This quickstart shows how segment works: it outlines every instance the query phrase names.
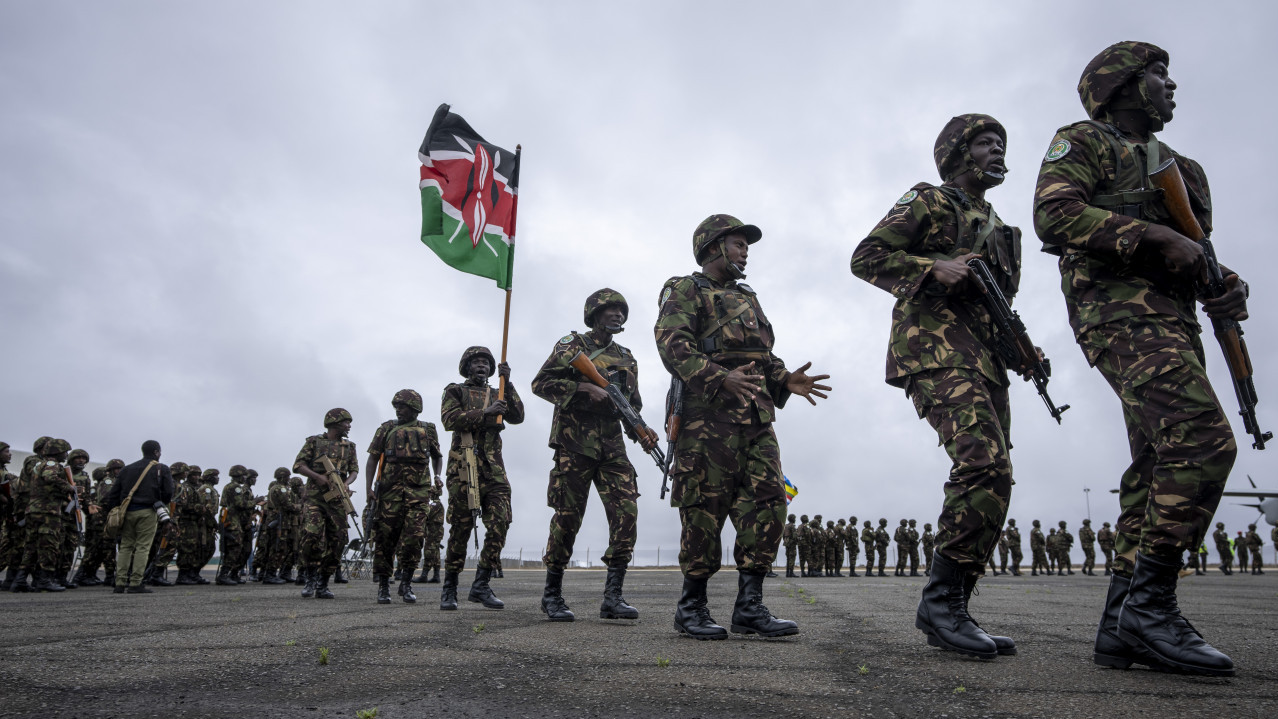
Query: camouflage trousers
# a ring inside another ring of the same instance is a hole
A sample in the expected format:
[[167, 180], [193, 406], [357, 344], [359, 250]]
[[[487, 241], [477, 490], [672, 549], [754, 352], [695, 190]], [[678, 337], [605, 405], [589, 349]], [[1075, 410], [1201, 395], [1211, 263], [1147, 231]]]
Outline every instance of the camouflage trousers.
[[395, 559], [398, 558], [400, 567], [410, 572], [417, 567], [425, 534], [425, 522], [435, 490], [426, 464], [386, 463], [378, 485], [376, 517], [372, 531], [374, 548], [373, 574], [389, 577], [393, 574]]
[[824, 545], [814, 543], [810, 548], [809, 561], [810, 569], [819, 572], [823, 572], [826, 568], [826, 555]]
[[809, 567], [811, 563], [810, 561], [811, 549], [807, 543], [800, 543], [797, 548], [800, 566], [805, 569]]
[[329, 575], [335, 572], [339, 565], [348, 540], [348, 527], [341, 508], [324, 503], [318, 503], [313, 497], [306, 505], [303, 511], [303, 521], [300, 548], [300, 563], [306, 570], [316, 570], [322, 575]]
[[37, 569], [53, 573], [58, 571], [64, 549], [63, 543], [64, 523], [62, 514], [27, 512], [26, 517], [27, 539], [24, 566], [30, 569]]
[[842, 558], [843, 552], [841, 546], [831, 545], [826, 547], [826, 555], [825, 559], [826, 569], [832, 571], [839, 571], [842, 567]]
[[1119, 494], [1120, 513], [1115, 530], [1116, 559], [1115, 570], [1121, 577], [1131, 575], [1137, 552], [1179, 563], [1185, 551], [1208, 530], [1237, 454], [1236, 442], [1225, 415], [1207, 377], [1200, 337], [1178, 320], [1163, 316], [1143, 316], [1108, 322], [1089, 331], [1078, 340], [1089, 363], [1100, 371], [1122, 403], [1132, 462], [1122, 476]]
[[158, 572], [165, 572], [176, 557], [180, 535], [180, 530], [175, 521], [159, 523], [151, 546], [148, 564], [153, 565]]
[[994, 551], [1007, 514], [1013, 480], [1010, 456], [1010, 416], [1007, 388], [992, 384], [978, 372], [957, 368], [944, 368], [911, 375], [906, 384], [906, 390], [919, 416], [926, 419], [936, 432], [952, 463], [944, 491], [945, 497], [935, 536], [936, 552], [961, 565], [981, 573]]
[[764, 575], [771, 569], [786, 518], [786, 510], [778, 443], [771, 425], [742, 425], [695, 418], [685, 425], [677, 443], [673, 471], [672, 506], [679, 508], [681, 523], [680, 565], [684, 576], [695, 579], [709, 578], [720, 569], [722, 552], [721, 535], [725, 521], [730, 518], [736, 531], [734, 558], [738, 570], [745, 574]]
[[230, 571], [236, 571], [241, 568], [240, 561], [244, 548], [244, 532], [239, 519], [232, 514], [228, 512], [227, 517], [219, 532], [221, 560], [221, 566]]
[[268, 554], [265, 567], [268, 571], [285, 571], [291, 569], [297, 562], [297, 546], [299, 531], [297, 515], [287, 515], [283, 517], [277, 530], [268, 530]]
[[1048, 559], [1046, 553], [1045, 548], [1032, 548], [1032, 571], [1037, 570], [1048, 571], [1049, 567]]
[[792, 573], [795, 567], [797, 548], [791, 543], [787, 543], [785, 546], [785, 554], [787, 574]]
[[1107, 572], [1111, 572], [1113, 568], [1113, 554], [1114, 552], [1113, 547], [1101, 547], [1101, 551], [1105, 558], [1104, 568]]
[[1216, 548], [1220, 559], [1220, 566], [1222, 569], [1232, 569], [1233, 557], [1232, 550], [1226, 545], [1217, 544]]
[[[481, 455], [477, 470], [481, 518], [485, 528], [483, 546], [478, 558], [478, 566], [490, 570], [500, 568], [500, 555], [512, 517], [511, 489], [502, 464], [489, 462]], [[461, 572], [464, 567], [467, 543], [475, 526], [468, 504], [467, 481], [459, 471], [461, 467], [450, 460], [446, 482], [448, 497], [447, 519], [449, 532], [444, 567], [446, 572]]]
[[1010, 545], [1009, 548], [1013, 565], [1015, 568], [1019, 568], [1019, 564], [1023, 561], [1023, 553], [1020, 545]]
[[199, 514], [184, 514], [179, 517], [179, 534], [177, 542], [177, 564], [179, 568], [188, 571], [201, 569], [203, 565], [202, 538], [206, 530]]
[[1095, 561], [1095, 551], [1092, 547], [1083, 547], [1084, 560], [1082, 566], [1083, 571], [1090, 571], [1094, 569]]
[[923, 543], [923, 560], [926, 572], [930, 575], [931, 564], [935, 547], [934, 543]]
[[203, 530], [200, 537], [201, 556], [200, 567], [207, 566], [217, 551], [217, 543], [219, 532], [215, 521], [211, 521], [206, 519], [203, 525]]
[[855, 542], [851, 542], [847, 547], [847, 554], [848, 558], [847, 565], [850, 571], [855, 571], [857, 559], [859, 554], [859, 544]]
[[1000, 544], [998, 549], [999, 553], [1000, 567], [1000, 571], [1006, 571], [1009, 554], [1009, 548]]
[[592, 483], [603, 505], [609, 528], [609, 545], [600, 560], [607, 566], [624, 568], [631, 562], [637, 535], [637, 500], [639, 496], [634, 468], [623, 453], [618, 456], [598, 459], [557, 448], [554, 457], [555, 465], [550, 474], [546, 504], [553, 510], [543, 562], [549, 571], [561, 571], [567, 567], [572, 556], [575, 540], [583, 520]]
[[21, 518], [10, 514], [0, 525], [0, 570], [5, 570], [11, 568], [16, 569], [21, 565], [25, 547], [25, 528], [17, 526]]
[[108, 575], [114, 575], [116, 571], [116, 543], [114, 539], [110, 539], [105, 536], [105, 518], [101, 519], [92, 518], [88, 523], [85, 538], [85, 551], [81, 566], [87, 574], [96, 574], [98, 568], [103, 567]]
[[437, 499], [431, 502], [427, 514], [425, 525], [425, 539], [423, 543], [421, 566], [423, 570], [437, 569], [441, 568], [441, 544], [443, 540], [445, 524], [444, 520], [445, 512], [442, 504]]
[[878, 556], [878, 569], [881, 573], [885, 570], [888, 559], [888, 545], [877, 546]]
[[906, 549], [904, 545], [898, 544], [896, 548], [897, 550], [897, 556], [896, 569], [900, 571], [904, 570], [906, 566], [908, 555], [908, 549]]
[[866, 564], [865, 570], [867, 574], [872, 573], [876, 554], [876, 545], [873, 541], [864, 543], [865, 548]]
[[1249, 554], [1243, 549], [1240, 548], [1236, 550], [1237, 563], [1241, 571], [1246, 572], [1249, 567]]
[[76, 552], [80, 545], [80, 538], [75, 515], [63, 512], [61, 516], [63, 524], [61, 548], [59, 554], [56, 570], [64, 579], [68, 573], [74, 561]]

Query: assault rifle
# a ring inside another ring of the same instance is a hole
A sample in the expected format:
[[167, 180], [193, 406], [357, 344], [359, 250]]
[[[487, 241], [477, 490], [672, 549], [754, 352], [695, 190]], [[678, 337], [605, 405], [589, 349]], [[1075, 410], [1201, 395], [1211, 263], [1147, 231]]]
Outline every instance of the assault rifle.
[[474, 534], [475, 548], [479, 549], [478, 536], [478, 528], [482, 511], [481, 501], [478, 483], [477, 460], [474, 445], [474, 434], [468, 431], [462, 433], [461, 445], [463, 460], [465, 466], [467, 485], [467, 506], [471, 516]]
[[663, 477], [660, 497], [663, 501], [669, 489], [669, 479], [670, 465], [674, 462], [675, 449], [682, 423], [684, 383], [679, 377], [672, 375], [670, 387], [666, 400], [666, 411], [665, 428], [667, 435], [667, 460], [663, 467]]
[[324, 469], [331, 489], [322, 496], [325, 500], [330, 501], [340, 498], [343, 514], [354, 518], [354, 527], [362, 543], [364, 538], [360, 528], [360, 520], [351, 500], [348, 488], [342, 476], [336, 469], [329, 456], [321, 456], [319, 460]]
[[988, 265], [979, 257], [968, 260], [967, 265], [972, 271], [973, 282], [996, 326], [996, 348], [1000, 355], [1014, 371], [1033, 382], [1038, 393], [1045, 403], [1052, 417], [1060, 424], [1062, 415], [1071, 405], [1056, 406], [1048, 394], [1047, 387], [1050, 376], [1050, 360], [1039, 358], [1037, 348], [1029, 337], [1025, 326], [1018, 313], [1014, 311], [1000, 289]]
[[653, 448], [644, 450], [665, 473], [667, 463], [665, 456], [657, 445], [659, 438], [656, 432], [648, 426], [626, 398], [621, 388], [603, 377], [585, 353], [579, 352], [569, 363], [594, 384], [605, 390], [614, 407], [619, 412], [622, 422], [640, 445], [651, 444]]
[[[1200, 278], [1204, 298], [1215, 299], [1226, 293], [1226, 285], [1212, 242], [1195, 217], [1183, 179], [1174, 158], [1170, 158], [1149, 174], [1151, 183], [1163, 193], [1163, 201], [1177, 230], [1202, 246], [1206, 260], [1205, 277]], [[1210, 318], [1214, 333], [1226, 359], [1246, 432], [1254, 436], [1253, 448], [1263, 451], [1266, 442], [1273, 438], [1273, 433], [1260, 430], [1256, 413], [1258, 398], [1253, 379], [1253, 367], [1246, 347], [1240, 322], [1227, 318]]]

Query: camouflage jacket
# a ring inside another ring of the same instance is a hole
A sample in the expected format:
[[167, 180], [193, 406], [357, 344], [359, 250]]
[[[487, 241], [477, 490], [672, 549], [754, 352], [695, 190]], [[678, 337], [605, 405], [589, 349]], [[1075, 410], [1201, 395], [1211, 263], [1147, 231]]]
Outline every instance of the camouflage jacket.
[[176, 513], [181, 521], [189, 520], [193, 522], [203, 521], [208, 511], [206, 505], [205, 494], [198, 479], [192, 481], [189, 476], [181, 485], [175, 495]]
[[890, 536], [885, 528], [881, 527], [876, 530], [875, 537], [875, 543], [879, 548], [884, 549], [888, 547], [890, 543]]
[[[672, 278], [666, 282], [660, 297], [658, 318], [654, 330], [658, 352], [666, 370], [684, 382], [684, 423], [707, 419], [734, 424], [765, 424], [775, 421], [775, 410], [784, 406], [790, 394], [785, 385], [789, 375], [782, 360], [771, 352], [776, 337], [754, 291], [745, 284], [734, 281], [720, 283], [697, 271], [689, 276]], [[754, 361], [756, 372], [765, 377], [764, 391], [748, 402], [719, 391], [729, 371]]]
[[16, 476], [8, 472], [4, 466], [0, 464], [0, 517], [6, 520], [13, 515], [16, 485], [14, 481]]
[[845, 531], [846, 542], [849, 547], [856, 548], [860, 538], [859, 531], [855, 525], [849, 525]]
[[867, 546], [867, 552], [877, 541], [877, 534], [871, 526], [864, 526], [860, 532], [861, 542]]
[[1043, 549], [1046, 545], [1046, 540], [1040, 528], [1036, 527], [1030, 532], [1030, 544], [1031, 550]]
[[920, 536], [917, 530], [913, 528], [908, 528], [906, 533], [907, 545], [911, 548], [916, 548], [919, 546]]
[[1055, 552], [1059, 546], [1059, 540], [1058, 536], [1054, 530], [1050, 530], [1044, 541], [1044, 547], [1049, 554]]
[[827, 540], [825, 530], [813, 519], [808, 534], [810, 544], [816, 549], [823, 550]]
[[1214, 531], [1212, 537], [1219, 551], [1223, 548], [1227, 551], [1230, 547], [1230, 539], [1226, 531], [1219, 529]]
[[502, 463], [501, 453], [502, 443], [500, 433], [506, 424], [521, 424], [524, 420], [526, 410], [512, 382], [507, 382], [505, 400], [507, 404], [507, 412], [503, 417], [503, 425], [497, 425], [495, 416], [484, 416], [484, 409], [497, 399], [497, 389], [485, 384], [474, 384], [469, 381], [450, 384], [444, 390], [441, 407], [441, 417], [444, 429], [453, 433], [449, 455], [451, 467], [454, 461], [461, 462], [462, 432], [472, 432], [477, 457], [484, 458], [491, 463]]
[[898, 526], [895, 531], [893, 536], [893, 540], [898, 546], [903, 547], [908, 545], [909, 541], [907, 528], [904, 526]]
[[1088, 527], [1084, 527], [1079, 530], [1079, 540], [1082, 545], [1086, 547], [1091, 547], [1096, 539], [1096, 535], [1094, 531]]
[[825, 529], [827, 546], [837, 550], [841, 550], [843, 546], [843, 533], [836, 527], [831, 527], [827, 526]]
[[207, 485], [202, 483], [200, 490], [204, 499], [203, 506], [206, 513], [206, 521], [211, 525], [215, 524], [217, 515], [220, 508], [219, 497], [215, 486]]
[[933, 532], [929, 531], [925, 531], [921, 536], [922, 545], [929, 550], [935, 546], [935, 536]]
[[74, 486], [69, 477], [69, 468], [56, 460], [43, 459], [31, 469], [35, 478], [30, 485], [26, 514], [62, 514], [72, 495]]
[[1246, 544], [1249, 550], [1255, 554], [1259, 554], [1264, 543], [1256, 531], [1249, 531], [1245, 536]]
[[[329, 439], [325, 433], [307, 437], [295, 460], [294, 469], [305, 466], [317, 474], [325, 475], [326, 471], [320, 459], [325, 456], [329, 457], [336, 470], [349, 482], [354, 474], [358, 471], [356, 445], [346, 438]], [[340, 500], [335, 498], [331, 501], [325, 500], [325, 495], [331, 490], [326, 486], [320, 486], [314, 479], [308, 478], [306, 485], [308, 489], [308, 502], [312, 505], [340, 509]]]
[[1007, 539], [1009, 547], [1021, 548], [1022, 539], [1018, 528], [1014, 527], [1007, 527], [1004, 531], [1004, 535]]
[[1010, 303], [1019, 288], [1021, 257], [1020, 229], [1005, 225], [985, 200], [971, 197], [954, 187], [920, 183], [906, 193], [855, 250], [851, 262], [852, 274], [896, 296], [887, 360], [886, 382], [901, 387], [910, 375], [927, 370], [958, 367], [974, 369], [999, 386], [1008, 384], [1006, 364], [993, 348], [995, 339], [992, 319], [975, 292], [950, 296], [930, 273], [937, 259], [952, 258], [978, 248], [999, 281], [1004, 294]]
[[232, 515], [242, 521], [250, 517], [254, 506], [254, 500], [251, 488], [239, 481], [231, 481], [223, 490], [221, 497], [221, 506], [227, 509], [228, 515]]
[[1001, 533], [997, 544], [998, 548], [1001, 553], [1006, 554], [1009, 550], [1009, 546], [1007, 538], [1005, 534]]
[[797, 524], [795, 532], [795, 536], [798, 546], [803, 547], [811, 545], [810, 537], [811, 533], [811, 529], [808, 523]]
[[1068, 530], [1062, 530], [1057, 533], [1058, 539], [1058, 544], [1061, 550], [1067, 552], [1074, 545], [1075, 541], [1074, 536]]
[[268, 506], [276, 513], [282, 516], [287, 517], [298, 513], [299, 509], [288, 482], [288, 481], [272, 481], [268, 489]]
[[442, 457], [437, 431], [433, 423], [417, 420], [401, 425], [395, 420], [388, 420], [378, 427], [368, 447], [368, 453], [375, 456], [385, 454], [385, 464], [406, 464], [423, 467], [423, 471], [417, 472], [415, 468], [402, 476], [414, 481], [418, 486], [431, 484], [431, 460]]
[[786, 547], [795, 547], [797, 527], [793, 521], [783, 526], [782, 540]]
[[1172, 276], [1166, 269], [1160, 254], [1143, 248], [1141, 241], [1150, 222], [1172, 226], [1161, 200], [1153, 199], [1131, 206], [1121, 215], [1118, 207], [1097, 206], [1121, 191], [1135, 191], [1150, 187], [1144, 169], [1147, 160], [1175, 158], [1189, 192], [1193, 209], [1204, 231], [1211, 232], [1211, 200], [1206, 177], [1201, 167], [1151, 136], [1148, 145], [1122, 135], [1110, 126], [1085, 120], [1059, 129], [1041, 166], [1036, 188], [1034, 221], [1044, 252], [1058, 256], [1069, 320], [1077, 338], [1100, 324], [1135, 316], [1164, 315], [1177, 318], [1197, 330], [1194, 280]]
[[1102, 529], [1097, 532], [1096, 536], [1097, 542], [1102, 549], [1108, 549], [1112, 550], [1114, 548], [1115, 540], [1114, 532], [1112, 530], [1102, 527]]
[[552, 403], [554, 407], [549, 446], [596, 459], [603, 459], [625, 455], [620, 416], [610, 402], [602, 405], [593, 403], [577, 392], [578, 384], [590, 381], [569, 364], [579, 353], [585, 353], [604, 377], [617, 385], [636, 411], [642, 411], [642, 401], [638, 390], [637, 363], [630, 350], [613, 341], [605, 347], [598, 347], [590, 335], [573, 332], [560, 339], [532, 381], [532, 390], [535, 395]]

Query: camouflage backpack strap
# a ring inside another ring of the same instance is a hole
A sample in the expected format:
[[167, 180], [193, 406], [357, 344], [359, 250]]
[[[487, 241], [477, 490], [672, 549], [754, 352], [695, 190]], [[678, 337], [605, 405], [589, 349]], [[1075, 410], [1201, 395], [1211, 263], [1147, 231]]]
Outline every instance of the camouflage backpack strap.
[[[1151, 132], [1149, 142], [1144, 144], [1131, 142], [1113, 125], [1093, 120], [1083, 121], [1100, 131], [1109, 143], [1114, 157], [1115, 175], [1110, 180], [1113, 188], [1121, 188], [1114, 192], [1093, 195], [1089, 201], [1091, 205], [1107, 209], [1129, 217], [1141, 217], [1141, 204], [1162, 199], [1162, 190], [1150, 187], [1149, 175], [1150, 170], [1157, 167], [1161, 160], [1160, 142]], [[1124, 146], [1137, 164], [1125, 169], [1121, 163]]]

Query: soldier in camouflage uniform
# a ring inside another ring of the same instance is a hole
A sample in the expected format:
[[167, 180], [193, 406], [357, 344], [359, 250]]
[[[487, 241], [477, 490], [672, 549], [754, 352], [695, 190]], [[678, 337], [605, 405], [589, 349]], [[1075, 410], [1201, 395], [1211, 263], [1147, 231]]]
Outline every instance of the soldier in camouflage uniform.
[[682, 528], [680, 559], [685, 584], [675, 617], [676, 630], [701, 639], [726, 639], [727, 632], [712, 620], [707, 606], [706, 583], [720, 567], [722, 526], [730, 516], [737, 533], [734, 554], [739, 576], [731, 630], [776, 637], [799, 632], [796, 623], [776, 619], [762, 602], [762, 583], [774, 559], [785, 516], [785, 496], [776, 435], [772, 427], [776, 412], [795, 393], [814, 403], [826, 387], [817, 383], [827, 376], [807, 376], [809, 363], [791, 372], [772, 351], [774, 332], [753, 289], [742, 283], [750, 245], [762, 238], [760, 229], [723, 213], [705, 218], [693, 233], [693, 253], [702, 270], [689, 276], [670, 278], [662, 289], [655, 332], [658, 351], [665, 367], [683, 386], [683, 422], [672, 463], [672, 505], [679, 509]]
[[999, 560], [1000, 564], [999, 569], [999, 574], [1005, 575], [1009, 573], [1007, 568], [1010, 548], [1006, 530], [1000, 534], [998, 545]]
[[333, 480], [328, 477], [321, 461], [323, 457], [328, 457], [348, 489], [359, 475], [356, 445], [347, 439], [352, 421], [351, 413], [341, 408], [333, 408], [324, 415], [325, 433], [308, 437], [296, 458], [293, 469], [307, 478], [307, 496], [300, 547], [302, 571], [306, 573], [306, 581], [301, 597], [306, 598], [331, 599], [335, 597], [328, 587], [329, 579], [337, 569], [347, 541], [347, 518], [338, 488], [330, 486]]
[[904, 576], [908, 550], [907, 519], [901, 518], [892, 538], [896, 546], [897, 559], [894, 576]]
[[826, 576], [832, 576], [839, 577], [843, 576], [839, 570], [843, 551], [843, 545], [842, 532], [837, 527], [833, 520], [828, 520], [825, 528], [826, 542], [825, 553], [826, 561]]
[[879, 525], [875, 532], [875, 545], [878, 555], [878, 576], [885, 576], [885, 569], [887, 561], [888, 548], [891, 541], [891, 538], [887, 530], [887, 521], [884, 517], [879, 520]]
[[1045, 555], [1047, 559], [1047, 572], [1049, 575], [1058, 573], [1059, 551], [1059, 543], [1056, 531], [1056, 528], [1050, 528], [1049, 533], [1045, 539], [1044, 545]]
[[1263, 574], [1263, 562], [1262, 558], [1263, 546], [1263, 541], [1257, 532], [1255, 524], [1250, 524], [1245, 538], [1247, 546], [1252, 558], [1251, 571], [1252, 574]]
[[1040, 521], [1036, 519], [1032, 521], [1032, 529], [1030, 535], [1030, 546], [1032, 558], [1031, 576], [1038, 576], [1040, 568], [1045, 573], [1049, 571], [1049, 565], [1046, 554], [1046, 540], [1042, 532]]
[[812, 552], [811, 529], [809, 516], [801, 515], [796, 531], [800, 564], [800, 576], [805, 577], [812, 575]]
[[923, 550], [923, 557], [925, 564], [924, 574], [931, 576], [932, 558], [935, 546], [935, 536], [930, 523], [925, 523], [923, 533], [921, 539]]
[[860, 551], [860, 535], [857, 526], [857, 517], [853, 516], [849, 519], [845, 534], [845, 541], [847, 546], [849, 574], [850, 577], [856, 577], [860, 576], [856, 570], [857, 559]]
[[25, 515], [28, 525], [28, 553], [34, 553], [32, 591], [46, 591], [59, 592], [65, 589], [56, 576], [64, 549], [63, 538], [66, 527], [64, 518], [66, 505], [75, 494], [76, 489], [66, 462], [71, 448], [67, 440], [51, 439], [44, 444], [39, 461], [32, 468], [28, 502]]
[[835, 576], [841, 577], [844, 576], [841, 571], [844, 565], [845, 550], [848, 535], [846, 521], [840, 517], [834, 530], [837, 540], [838, 549], [835, 559]]
[[1058, 574], [1075, 574], [1072, 570], [1072, 563], [1070, 553], [1075, 540], [1072, 534], [1067, 530], [1067, 523], [1063, 520], [1058, 522], [1059, 530], [1057, 537], [1058, 567]]
[[15, 535], [11, 539], [12, 544], [10, 560], [10, 566], [17, 566], [17, 571], [9, 587], [9, 591], [17, 593], [30, 591], [28, 576], [36, 571], [34, 564], [36, 559], [35, 550], [31, 531], [34, 525], [33, 521], [29, 521], [26, 514], [30, 501], [31, 491], [36, 479], [37, 467], [43, 460], [43, 450], [53, 438], [43, 435], [35, 440], [31, 454], [25, 458], [15, 483], [14, 502], [15, 519], [14, 523]]
[[1232, 575], [1233, 552], [1230, 545], [1230, 541], [1223, 522], [1217, 522], [1216, 529], [1213, 533], [1213, 538], [1220, 560], [1220, 569], [1224, 575]]
[[1101, 529], [1097, 534], [1097, 542], [1105, 558], [1104, 576], [1111, 576], [1113, 568], [1113, 557], [1115, 546], [1115, 535], [1109, 522], [1104, 522]]
[[[80, 583], [88, 586], [105, 585], [114, 586], [116, 570], [116, 541], [105, 536], [106, 512], [101, 509], [102, 504], [124, 466], [123, 460], [116, 458], [108, 461], [105, 466], [94, 472], [93, 476], [94, 482], [89, 501], [90, 506], [98, 508], [96, 512], [90, 511], [88, 516], [85, 545], [85, 554], [81, 562], [84, 573], [84, 581]], [[105, 577], [101, 580], [96, 579], [96, 573], [99, 566], [105, 568]]]
[[[217, 541], [220, 510], [220, 497], [216, 487], [220, 480], [220, 472], [214, 467], [201, 472], [201, 488], [206, 513], [203, 528], [199, 564], [201, 568], [207, 566], [217, 551]], [[196, 468], [192, 467], [189, 471], [193, 473]]]
[[[485, 534], [468, 599], [493, 609], [501, 609], [505, 605], [492, 591], [488, 582], [500, 565], [500, 555], [512, 517], [511, 490], [502, 455], [502, 432], [507, 425], [524, 422], [524, 406], [510, 379], [510, 366], [504, 362], [499, 365], [487, 347], [472, 346], [463, 353], [457, 368], [466, 381], [447, 385], [443, 393], [441, 415], [444, 429], [453, 433], [446, 474], [449, 533], [444, 564], [445, 574], [441, 592], [440, 610], [456, 610], [458, 576], [464, 567], [467, 541], [476, 526], [468, 502], [468, 473], [465, 447], [473, 445], [481, 511]], [[488, 383], [495, 368], [505, 381], [506, 399], [496, 399], [497, 394]]]
[[983, 257], [1010, 303], [1018, 291], [1020, 276], [1020, 229], [1004, 224], [985, 198], [986, 191], [1002, 183], [1006, 169], [1003, 158], [1007, 134], [1002, 125], [989, 115], [967, 114], [950, 119], [936, 140], [933, 157], [944, 184], [919, 183], [906, 192], [857, 248], [850, 263], [853, 274], [896, 296], [885, 380], [905, 390], [919, 415], [933, 427], [952, 462], [939, 521], [934, 569], [924, 589], [917, 622], [933, 645], [985, 659], [1016, 652], [1011, 640], [993, 639], [968, 616], [964, 584], [978, 581], [994, 551], [1007, 511], [1013, 481], [1009, 455], [1010, 411], [1008, 399], [1008, 365], [995, 347], [995, 325], [972, 283], [968, 260]]
[[1238, 531], [1237, 536], [1233, 543], [1234, 550], [1238, 566], [1241, 572], [1248, 573], [1250, 556], [1246, 542], [1242, 531]]
[[810, 559], [809, 564], [810, 576], [820, 577], [827, 576], [825, 558], [826, 534], [822, 526], [822, 515], [818, 514], [812, 518], [808, 535], [808, 539], [810, 546]]
[[[1174, 160], [1184, 178], [1193, 210], [1204, 230], [1211, 230], [1211, 198], [1205, 174], [1199, 164], [1176, 153], [1154, 136], [1173, 117], [1175, 84], [1168, 75], [1169, 54], [1150, 43], [1122, 42], [1105, 49], [1086, 66], [1077, 89], [1090, 119], [1059, 129], [1040, 168], [1035, 201], [1035, 226], [1046, 252], [1057, 255], [1070, 322], [1088, 363], [1098, 369], [1121, 401], [1133, 461], [1121, 478], [1116, 563], [1093, 657], [1098, 664], [1124, 668], [1135, 662], [1199, 674], [1233, 676], [1233, 661], [1207, 644], [1180, 614], [1174, 596], [1183, 554], [1204, 533], [1216, 509], [1237, 453], [1232, 431], [1206, 374], [1195, 304], [1204, 263], [1203, 247], [1174, 229], [1167, 210], [1147, 176], [1165, 159]], [[1246, 286], [1236, 275], [1222, 266], [1227, 290], [1223, 296], [1203, 303], [1209, 317], [1246, 319]]]
[[1091, 528], [1091, 523], [1090, 519], [1084, 519], [1078, 535], [1079, 542], [1082, 548], [1084, 556], [1084, 561], [1082, 567], [1082, 572], [1087, 575], [1094, 576], [1095, 552], [1094, 544], [1096, 539], [1096, 534]]
[[918, 570], [919, 562], [919, 548], [920, 536], [916, 526], [916, 519], [909, 519], [906, 535], [906, 547], [909, 555], [910, 569], [910, 576], [919, 576]]
[[389, 584], [396, 557], [402, 569], [398, 594], [405, 603], [415, 603], [416, 598], [411, 586], [413, 571], [417, 566], [425, 534], [425, 521], [431, 502], [438, 499], [435, 479], [440, 475], [442, 456], [435, 424], [417, 419], [424, 407], [421, 395], [413, 389], [402, 389], [394, 395], [391, 402], [396, 418], [380, 424], [369, 445], [366, 469], [366, 493], [375, 512], [370, 526], [370, 539], [374, 545], [373, 574], [378, 586], [376, 601], [380, 604], [391, 603]]
[[15, 512], [16, 476], [7, 471], [7, 465], [13, 459], [9, 443], [0, 442], [0, 569], [6, 570], [6, 575], [0, 586], [0, 591], [7, 591], [16, 577], [17, 571], [16, 561], [11, 558], [13, 553], [13, 536], [16, 523]]
[[257, 543], [257, 549], [261, 556], [255, 556], [254, 565], [263, 583], [272, 585], [285, 584], [289, 581], [281, 577], [284, 561], [289, 553], [284, 545], [288, 542], [290, 516], [296, 510], [290, 485], [291, 471], [286, 467], [278, 467], [273, 474], [273, 481], [268, 486]]
[[74, 499], [77, 506], [64, 508], [63, 517], [63, 543], [54, 579], [68, 589], [78, 588], [76, 577], [72, 575], [71, 568], [75, 560], [75, 556], [83, 540], [84, 521], [87, 516], [87, 499], [91, 489], [91, 477], [83, 470], [90, 460], [89, 452], [77, 448], [69, 453], [67, 464], [72, 476], [72, 483], [76, 491]]
[[[569, 363], [579, 354], [585, 354], [603, 376], [620, 388], [636, 412], [643, 409], [638, 387], [637, 363], [631, 351], [612, 339], [623, 330], [630, 310], [624, 296], [607, 287], [589, 295], [582, 310], [587, 333], [572, 332], [559, 340], [531, 383], [533, 393], [555, 405], [549, 444], [555, 451], [548, 489], [548, 506], [553, 510], [543, 563], [548, 567], [541, 607], [551, 621], [572, 621], [574, 616], [562, 597], [562, 580], [583, 518], [592, 483], [600, 497], [609, 526], [609, 545], [601, 560], [608, 568], [600, 614], [604, 619], [637, 619], [638, 613], [622, 596], [624, 578], [636, 540], [638, 490], [635, 470], [626, 455], [620, 415], [605, 392]], [[656, 446], [656, 440], [632, 436], [647, 451]]]
[[866, 562], [865, 575], [869, 577], [873, 575], [875, 557], [875, 551], [877, 544], [877, 535], [873, 528], [870, 520], [866, 520], [863, 525], [861, 533], [861, 541], [865, 549]]
[[[299, 563], [299, 549], [302, 527], [302, 515], [305, 508], [304, 489], [304, 481], [301, 477], [294, 475], [288, 479], [289, 492], [288, 497], [291, 509], [283, 513], [282, 534], [278, 548], [279, 554], [274, 564], [279, 567], [279, 578], [286, 583], [295, 581], [293, 570]], [[299, 570], [297, 579], [303, 581]]]
[[215, 581], [217, 585], [228, 586], [237, 586], [240, 582], [237, 577], [242, 568], [238, 563], [243, 553], [244, 529], [251, 521], [253, 498], [243, 480], [247, 470], [244, 465], [232, 465], [228, 473], [232, 479], [223, 490], [220, 501], [221, 509], [219, 530], [221, 559], [217, 576]]
[[786, 571], [785, 576], [788, 578], [796, 576], [794, 570], [797, 551], [797, 536], [796, 518], [794, 514], [790, 514], [786, 525], [784, 526], [782, 534], [782, 541], [785, 547], [786, 565]]
[[428, 508], [425, 525], [425, 535], [422, 552], [421, 573], [415, 580], [420, 583], [440, 583], [441, 549], [444, 537], [445, 519], [445, 509], [442, 500], [444, 486], [440, 478], [434, 479], [436, 494]]
[[176, 486], [174, 501], [174, 517], [178, 530], [176, 563], [179, 569], [174, 584], [186, 586], [209, 583], [199, 575], [203, 565], [202, 545], [207, 515], [206, 499], [203, 487], [200, 467], [178, 462], [169, 467], [176, 483], [180, 469], [186, 480]]
[[1022, 539], [1018, 528], [1016, 527], [1014, 519], [1009, 519], [1004, 533], [1007, 541], [1012, 561], [1012, 568], [1011, 572], [1013, 576], [1021, 576], [1019, 566], [1023, 559], [1022, 544]]

